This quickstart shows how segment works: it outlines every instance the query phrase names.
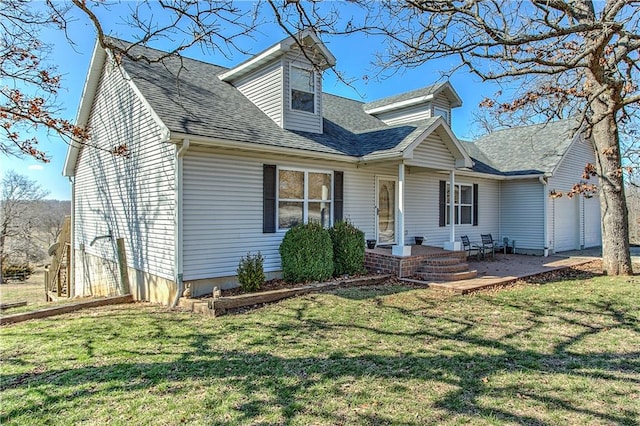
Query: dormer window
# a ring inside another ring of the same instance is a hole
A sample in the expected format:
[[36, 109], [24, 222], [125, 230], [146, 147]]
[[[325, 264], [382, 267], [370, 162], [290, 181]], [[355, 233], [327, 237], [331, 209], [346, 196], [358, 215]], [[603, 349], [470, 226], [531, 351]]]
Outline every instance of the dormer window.
[[451, 125], [450, 116], [450, 111], [446, 109], [435, 107], [434, 108], [434, 116], [439, 116], [443, 117], [448, 124]]
[[314, 71], [292, 66], [290, 68], [291, 105], [292, 110], [304, 111], [306, 112], [315, 113], [315, 84]]

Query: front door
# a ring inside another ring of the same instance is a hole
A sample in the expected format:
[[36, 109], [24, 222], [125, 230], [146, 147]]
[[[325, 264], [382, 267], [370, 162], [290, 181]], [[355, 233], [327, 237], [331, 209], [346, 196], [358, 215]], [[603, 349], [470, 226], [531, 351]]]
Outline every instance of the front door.
[[396, 244], [396, 217], [397, 195], [397, 180], [392, 178], [378, 177], [376, 186], [377, 198], [377, 204], [376, 208], [377, 216], [377, 242], [381, 245]]

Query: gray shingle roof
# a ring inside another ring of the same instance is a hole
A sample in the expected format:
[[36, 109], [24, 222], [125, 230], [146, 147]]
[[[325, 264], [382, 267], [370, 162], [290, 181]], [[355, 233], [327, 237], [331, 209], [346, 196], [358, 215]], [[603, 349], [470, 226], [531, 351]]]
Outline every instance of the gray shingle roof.
[[[329, 94], [323, 94], [323, 117], [324, 133], [318, 134], [282, 129], [231, 84], [221, 81], [218, 77], [226, 68], [193, 59], [174, 57], [155, 63], [122, 59], [123, 66], [142, 94], [170, 131], [192, 135], [276, 147], [292, 148], [306, 151], [369, 158], [384, 154], [401, 153], [438, 118], [432, 118], [417, 123], [389, 126], [364, 110], [435, 93], [447, 83], [440, 83], [417, 90], [366, 104], [361, 102]], [[552, 171], [571, 141], [573, 134], [567, 121], [497, 131], [471, 143], [466, 142], [462, 144], [475, 162], [474, 170], [499, 175], [543, 173]], [[147, 47], [133, 47], [132, 53], [155, 57], [164, 53]]]
[[365, 105], [365, 110], [371, 110], [377, 108], [412, 99], [419, 97], [424, 96], [432, 95], [436, 93], [447, 83], [441, 82], [415, 90], [388, 97], [367, 103]]
[[[333, 95], [323, 94], [324, 133], [318, 134], [282, 129], [232, 85], [219, 80], [217, 76], [227, 68], [187, 58], [169, 58], [160, 63], [148, 63], [141, 61], [132, 61], [124, 58], [123, 66], [145, 98], [170, 131], [206, 137], [356, 157], [388, 151], [395, 152], [397, 147], [406, 144], [405, 139], [422, 127], [415, 125], [387, 126], [380, 120], [364, 112], [363, 103]], [[143, 53], [153, 58], [153, 49], [135, 47], [133, 53]]]
[[470, 156], [476, 160], [478, 171], [507, 175], [540, 174], [544, 173], [549, 174], [553, 172], [574, 139], [578, 128], [577, 122], [571, 119], [496, 131], [479, 138], [473, 143], [467, 143], [463, 144]]

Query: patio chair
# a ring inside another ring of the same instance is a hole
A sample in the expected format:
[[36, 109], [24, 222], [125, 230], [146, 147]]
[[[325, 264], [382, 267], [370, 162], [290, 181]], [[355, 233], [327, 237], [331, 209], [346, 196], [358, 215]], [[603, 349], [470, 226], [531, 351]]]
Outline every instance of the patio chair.
[[481, 238], [482, 242], [481, 244], [483, 255], [484, 256], [490, 252], [494, 260], [495, 258], [495, 254], [496, 250], [502, 249], [502, 247], [499, 243], [494, 240], [491, 234], [481, 234]]
[[469, 258], [472, 254], [474, 251], [479, 261], [483, 254], [482, 251], [482, 247], [481, 247], [474, 243], [471, 243], [467, 235], [462, 235], [461, 238], [463, 244], [463, 248], [466, 252]]

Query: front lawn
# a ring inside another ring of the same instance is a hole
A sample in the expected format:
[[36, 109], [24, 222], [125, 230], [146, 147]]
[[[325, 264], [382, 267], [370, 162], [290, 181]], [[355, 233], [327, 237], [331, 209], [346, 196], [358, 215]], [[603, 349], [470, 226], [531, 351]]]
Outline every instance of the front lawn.
[[15, 424], [327, 424], [551, 424], [574, 425], [597, 424], [638, 424], [640, 413], [640, 278], [587, 277], [577, 273], [574, 279], [467, 296], [441, 294], [427, 290], [394, 286], [350, 289], [295, 298], [257, 310], [210, 319], [195, 314], [170, 312], [162, 307], [144, 304], [102, 308], [0, 328], [0, 423]]

